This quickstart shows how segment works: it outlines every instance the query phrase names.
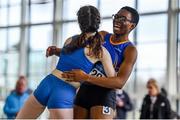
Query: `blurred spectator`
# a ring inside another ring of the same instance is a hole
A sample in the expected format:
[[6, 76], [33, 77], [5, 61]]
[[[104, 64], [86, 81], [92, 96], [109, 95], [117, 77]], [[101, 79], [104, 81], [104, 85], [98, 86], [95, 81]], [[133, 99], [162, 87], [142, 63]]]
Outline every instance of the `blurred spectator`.
[[126, 119], [126, 117], [127, 111], [128, 111], [132, 110], [133, 106], [132, 107], [132, 103], [128, 95], [124, 90], [118, 89], [116, 91], [116, 117], [114, 118], [119, 119]]
[[[171, 119], [180, 119], [180, 115], [179, 117], [178, 113], [171, 109]], [[161, 90], [161, 94], [165, 96], [166, 98], [168, 95], [168, 94], [165, 88], [162, 87]]]
[[165, 96], [160, 93], [159, 87], [155, 79], [150, 79], [147, 83], [148, 94], [145, 97], [143, 101], [142, 108], [141, 107], [141, 112], [140, 119], [170, 119], [171, 117], [171, 109], [169, 101]]
[[160, 92], [162, 92], [160, 93], [166, 97], [168, 96], [168, 94], [165, 88], [162, 87]]
[[17, 114], [29, 96], [32, 91], [29, 89], [27, 89], [27, 81], [25, 77], [24, 76], [20, 76], [17, 82], [16, 81], [16, 86], [15, 90], [11, 91], [10, 95], [7, 97], [5, 102], [4, 109], [3, 109], [5, 114], [6, 114], [8, 119], [10, 119], [15, 118]]

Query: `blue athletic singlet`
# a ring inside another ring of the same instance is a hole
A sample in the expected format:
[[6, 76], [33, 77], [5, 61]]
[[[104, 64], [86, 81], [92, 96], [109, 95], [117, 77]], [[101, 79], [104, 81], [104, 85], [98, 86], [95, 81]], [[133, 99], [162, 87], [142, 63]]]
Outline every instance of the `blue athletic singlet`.
[[[124, 56], [123, 56], [125, 48], [128, 46], [133, 45], [132, 42], [129, 41], [127, 42], [116, 45], [113, 45], [110, 41], [112, 34], [107, 34], [105, 37], [105, 41], [103, 45], [108, 51], [110, 53], [113, 64], [114, 67], [116, 72], [118, 72], [119, 69], [123, 60]], [[92, 75], [99, 77], [106, 76], [105, 73], [104, 68], [103, 70], [103, 66], [101, 62], [97, 62], [94, 66], [90, 73]]]
[[123, 61], [124, 56], [124, 52], [127, 46], [133, 46], [132, 42], [128, 41], [129, 42], [125, 42], [115, 45], [114, 46], [111, 42], [111, 38], [112, 34], [107, 34], [105, 37], [105, 41], [103, 46], [107, 49], [111, 56], [115, 70], [117, 73], [119, 69], [121, 65], [121, 64]]
[[[39, 102], [43, 105], [48, 107], [49, 108], [53, 109], [58, 108], [73, 108], [73, 105], [74, 97], [76, 93], [76, 88], [71, 85], [68, 83], [58, 78], [51, 74], [46, 77], [45, 77], [37, 88], [34, 92], [34, 95]], [[81, 48], [69, 54], [65, 54], [61, 53], [60, 56], [56, 69], [57, 69], [63, 72], [64, 71], [69, 71], [73, 69], [80, 69], [86, 72], [87, 73], [89, 73], [93, 66], [93, 62], [92, 64], [86, 57], [84, 53], [84, 48]]]
[[[116, 108], [116, 97], [115, 90], [113, 89], [106, 88], [91, 84], [92, 83], [84, 82], [80, 87], [75, 99], [75, 105], [77, 105], [87, 109], [90, 109], [91, 107], [99, 105], [102, 106], [110, 107], [114, 109]], [[117, 73], [123, 61], [124, 57], [124, 52], [127, 46], [131, 46], [134, 45], [130, 42], [121, 43], [117, 45], [113, 45], [111, 42], [110, 43], [112, 34], [107, 34], [104, 39], [106, 39], [103, 41], [105, 41], [103, 45], [108, 51], [110, 53], [115, 70], [116, 70]], [[90, 74], [95, 76], [98, 77], [106, 76], [105, 73], [103, 66], [101, 62], [97, 62], [94, 66], [90, 73]]]

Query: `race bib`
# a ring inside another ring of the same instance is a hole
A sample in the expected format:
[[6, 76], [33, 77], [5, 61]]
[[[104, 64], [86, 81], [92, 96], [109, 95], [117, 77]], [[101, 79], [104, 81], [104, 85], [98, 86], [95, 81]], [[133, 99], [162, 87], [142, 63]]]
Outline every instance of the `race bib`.
[[96, 62], [93, 68], [89, 74], [93, 76], [100, 77], [106, 77], [106, 76], [103, 66], [101, 62], [97, 62], [97, 64]]
[[110, 107], [106, 106], [103, 106], [103, 108], [102, 113], [108, 115], [112, 114], [111, 113], [111, 111]]

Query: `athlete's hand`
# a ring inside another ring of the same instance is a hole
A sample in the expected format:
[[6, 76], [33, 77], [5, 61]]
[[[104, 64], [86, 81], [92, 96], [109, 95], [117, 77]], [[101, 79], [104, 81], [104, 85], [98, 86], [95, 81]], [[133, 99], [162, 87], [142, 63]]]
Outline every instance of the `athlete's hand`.
[[46, 51], [46, 57], [48, 57], [56, 54], [56, 48], [58, 47], [54, 46], [49, 46]]
[[75, 69], [75, 70], [63, 72], [62, 77], [67, 79], [69, 81], [75, 81], [76, 82], [85, 81], [89, 79], [89, 75], [87, 74], [83, 71], [79, 69]]

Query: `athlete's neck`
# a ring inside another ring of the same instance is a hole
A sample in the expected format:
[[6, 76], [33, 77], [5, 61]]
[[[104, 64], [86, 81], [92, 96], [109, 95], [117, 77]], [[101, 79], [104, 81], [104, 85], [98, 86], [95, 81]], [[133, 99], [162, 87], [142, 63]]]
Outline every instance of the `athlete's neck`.
[[88, 38], [95, 35], [97, 33], [95, 32], [88, 32], [90, 33], [86, 33], [86, 38]]
[[114, 43], [118, 43], [122, 42], [129, 41], [128, 34], [122, 35], [117, 34], [113, 34], [111, 42], [112, 41]]

